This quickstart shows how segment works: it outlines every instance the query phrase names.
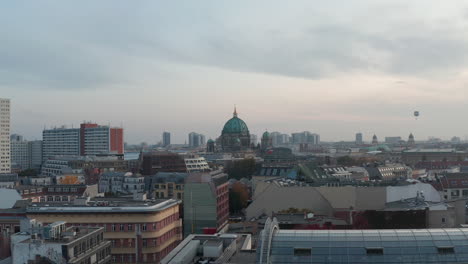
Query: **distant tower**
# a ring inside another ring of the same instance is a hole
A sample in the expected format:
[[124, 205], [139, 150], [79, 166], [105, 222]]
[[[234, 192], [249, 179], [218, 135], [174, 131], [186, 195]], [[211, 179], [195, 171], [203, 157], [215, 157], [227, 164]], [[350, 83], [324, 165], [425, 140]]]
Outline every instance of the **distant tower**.
[[363, 143], [363, 137], [362, 133], [358, 132], [360, 133], [356, 133], [355, 138], [355, 142], [358, 146], [359, 145]]
[[265, 131], [262, 136], [261, 141], [261, 146], [262, 150], [264, 150], [268, 148], [272, 147], [272, 137], [271, 137], [269, 132], [267, 131]]
[[378, 143], [378, 139], [376, 135], [374, 133], [373, 137], [372, 142], [373, 145], [377, 145]]
[[163, 147], [166, 147], [171, 144], [171, 134], [168, 132], [163, 132]]
[[415, 145], [415, 141], [414, 137], [412, 133], [410, 133], [407, 144], [411, 146], [414, 145]]
[[210, 138], [207, 142], [207, 149], [206, 151], [210, 153], [214, 153], [215, 151], [215, 141], [211, 139]]

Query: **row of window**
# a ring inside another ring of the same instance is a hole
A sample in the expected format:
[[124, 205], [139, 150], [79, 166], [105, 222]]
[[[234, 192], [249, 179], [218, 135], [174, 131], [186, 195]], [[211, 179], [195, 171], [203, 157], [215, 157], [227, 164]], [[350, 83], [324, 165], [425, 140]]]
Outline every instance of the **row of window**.
[[176, 242], [172, 243], [167, 247], [160, 252], [158, 253], [141, 254], [141, 259], [137, 260], [135, 254], [116, 254], [112, 255], [112, 262], [115, 263], [158, 263], [158, 261], [165, 257], [170, 252], [178, 245], [179, 241], [174, 241]]
[[[313, 254], [312, 252], [312, 248], [294, 248], [294, 256], [310, 256]], [[384, 255], [384, 248], [380, 247], [369, 247], [364, 249], [367, 251], [365, 251], [367, 255]], [[437, 253], [440, 254], [453, 254], [456, 252], [455, 251], [454, 247], [448, 246], [446, 247], [437, 247]], [[328, 248], [317, 248], [315, 249], [320, 249], [322, 250], [321, 254], [324, 255], [330, 254], [330, 252]], [[342, 248], [343, 250], [341, 254], [348, 254], [347, 248]], [[314, 255], [315, 254], [320, 254], [319, 250], [314, 250]], [[334, 252], [338, 254], [340, 252]], [[432, 253], [432, 249], [431, 252], [429, 253]]]
[[163, 228], [171, 224], [175, 221], [179, 220], [179, 213], [178, 215], [177, 213], [167, 217], [160, 221], [155, 223], [129, 224], [110, 224], [110, 230], [109, 228], [109, 224], [105, 224], [106, 230], [106, 231], [119, 232], [128, 232], [136, 230], [139, 227], [141, 231], [155, 231]]

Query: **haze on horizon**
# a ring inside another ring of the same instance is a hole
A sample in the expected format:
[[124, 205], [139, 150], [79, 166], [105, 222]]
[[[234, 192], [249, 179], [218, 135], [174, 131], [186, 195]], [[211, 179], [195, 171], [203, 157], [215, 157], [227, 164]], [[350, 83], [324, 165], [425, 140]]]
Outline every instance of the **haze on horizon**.
[[[78, 124], [84, 120], [124, 127], [127, 143], [158, 142], [163, 131], [171, 131], [174, 142], [183, 143], [191, 130], [212, 138], [219, 136], [223, 125], [232, 116], [233, 106], [237, 105], [239, 115], [248, 125], [251, 133], [260, 135], [265, 129], [287, 133], [307, 130], [320, 134], [323, 140], [352, 140], [355, 133], [361, 131], [368, 141], [375, 132], [382, 141], [385, 136], [401, 136], [405, 138], [412, 131], [417, 140], [433, 136], [445, 138], [468, 135], [468, 124], [464, 121], [468, 106], [468, 2], [459, 0], [449, 1], [407, 0], [291, 1], [111, 1], [8, 1], [0, 4], [0, 96], [12, 99], [12, 133], [19, 133], [30, 139], [40, 139], [43, 127]], [[416, 109], [422, 113], [417, 122], [412, 115]]]

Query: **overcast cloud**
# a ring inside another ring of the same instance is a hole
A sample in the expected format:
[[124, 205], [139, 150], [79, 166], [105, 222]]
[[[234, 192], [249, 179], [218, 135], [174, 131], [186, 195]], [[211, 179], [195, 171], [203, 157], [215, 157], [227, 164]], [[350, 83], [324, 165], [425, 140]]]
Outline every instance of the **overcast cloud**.
[[[153, 143], [159, 141], [163, 130], [172, 131], [177, 142], [183, 142], [190, 131], [197, 131], [213, 138], [219, 135], [225, 121], [231, 116], [233, 105], [237, 103], [240, 114], [253, 133], [260, 134], [263, 130], [288, 132], [308, 130], [321, 134], [324, 140], [349, 140], [360, 130], [369, 138], [376, 132], [380, 137], [397, 135], [405, 137], [412, 131], [417, 138], [463, 136], [468, 135], [468, 126], [461, 122], [468, 108], [468, 4], [464, 1], [394, 0], [314, 1], [108, 1], [12, 1], [0, 4], [0, 96], [12, 99], [13, 132], [22, 134], [29, 138], [40, 138], [43, 126], [78, 125], [83, 119], [125, 126], [127, 142], [149, 141]], [[410, 115], [416, 109], [422, 113], [417, 123]]]

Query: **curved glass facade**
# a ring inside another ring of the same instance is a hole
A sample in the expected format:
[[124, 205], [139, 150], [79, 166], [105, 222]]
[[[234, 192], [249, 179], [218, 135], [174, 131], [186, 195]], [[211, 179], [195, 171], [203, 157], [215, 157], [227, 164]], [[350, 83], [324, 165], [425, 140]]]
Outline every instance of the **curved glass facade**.
[[[422, 263], [468, 263], [468, 228], [455, 229], [412, 229], [390, 230], [283, 230], [273, 231], [270, 249], [263, 252], [268, 252], [270, 263]], [[261, 251], [257, 250], [257, 260], [260, 260]]]

